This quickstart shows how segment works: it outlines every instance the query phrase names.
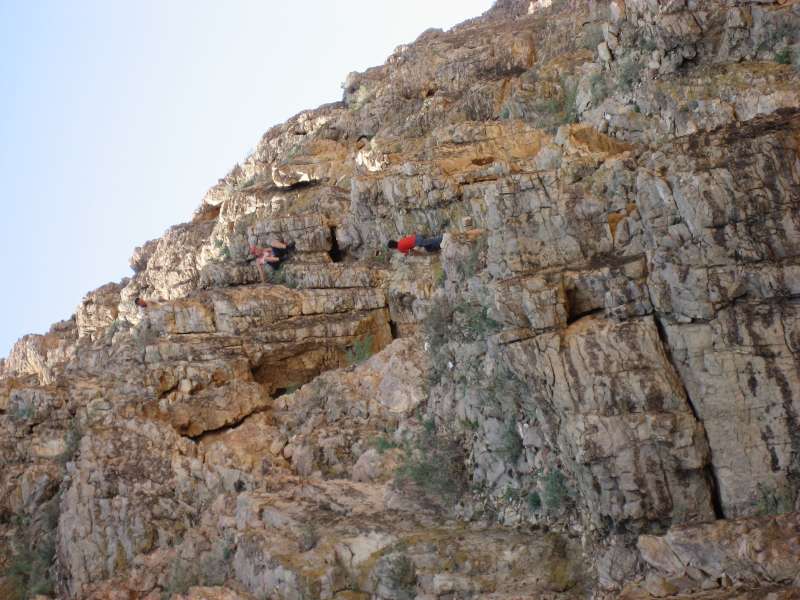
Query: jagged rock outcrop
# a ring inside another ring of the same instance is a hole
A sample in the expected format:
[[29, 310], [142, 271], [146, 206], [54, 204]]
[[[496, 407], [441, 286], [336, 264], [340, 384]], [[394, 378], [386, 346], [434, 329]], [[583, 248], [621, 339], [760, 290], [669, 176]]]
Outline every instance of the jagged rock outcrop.
[[[486, 14], [447, 31], [429, 30], [391, 55], [385, 65], [347, 76], [341, 102], [306, 111], [265, 133], [252, 155], [211, 188], [192, 218], [133, 251], [131, 277], [87, 293], [72, 318], [19, 341], [0, 369], [0, 597], [225, 599], [680, 598], [792, 598], [800, 596], [800, 67], [800, 1], [500, 0]], [[388, 255], [385, 242], [411, 232], [445, 233], [441, 253]], [[248, 249], [278, 239], [297, 243], [289, 261], [262, 279]]]

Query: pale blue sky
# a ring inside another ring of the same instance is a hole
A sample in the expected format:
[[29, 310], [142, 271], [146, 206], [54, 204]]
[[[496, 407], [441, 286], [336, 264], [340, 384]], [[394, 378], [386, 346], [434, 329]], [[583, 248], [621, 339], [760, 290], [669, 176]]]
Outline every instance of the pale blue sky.
[[0, 356], [6, 356], [15, 340], [26, 333], [44, 333], [54, 321], [69, 317], [87, 291], [131, 274], [127, 262], [133, 247], [160, 235], [168, 226], [188, 220], [207, 189], [253, 148], [263, 132], [301, 110], [341, 99], [340, 85], [349, 72], [381, 64], [397, 45], [410, 42], [429, 26], [446, 28], [489, 9], [492, 0], [358, 0], [290, 2], [239, 0], [0, 0], [0, 176], [2, 181], [0, 243], [3, 292], [0, 298]]

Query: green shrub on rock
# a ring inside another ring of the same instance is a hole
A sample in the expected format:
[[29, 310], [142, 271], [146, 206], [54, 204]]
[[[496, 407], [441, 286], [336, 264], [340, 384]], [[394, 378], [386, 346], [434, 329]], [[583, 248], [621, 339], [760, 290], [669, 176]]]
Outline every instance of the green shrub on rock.
[[785, 48], [777, 53], [776, 53], [775, 57], [775, 61], [780, 64], [787, 65], [792, 64], [792, 56], [791, 52], [789, 48]]
[[527, 496], [527, 504], [530, 511], [534, 513], [538, 513], [542, 507], [542, 503], [541, 498], [538, 492], [532, 491]]
[[620, 63], [619, 74], [619, 84], [621, 89], [626, 92], [630, 92], [641, 79], [641, 73], [644, 67], [644, 66], [640, 60], [633, 58], [629, 58]]
[[346, 358], [348, 366], [356, 365], [361, 363], [368, 359], [373, 353], [373, 337], [370, 333], [362, 339], [354, 341], [352, 347], [349, 348], [346, 353]]
[[432, 420], [425, 420], [421, 431], [413, 441], [407, 441], [404, 447], [404, 458], [402, 464], [395, 474], [395, 483], [400, 487], [412, 483], [417, 486], [430, 498], [446, 505], [454, 505], [466, 490], [466, 479], [464, 465], [463, 449], [454, 435], [448, 432], [437, 432], [435, 424]]
[[54, 497], [48, 504], [42, 506], [42, 513], [45, 517], [36, 528], [28, 518], [16, 518], [16, 533], [12, 545], [12, 554], [4, 571], [0, 571], [0, 576], [5, 576], [11, 595], [7, 600], [28, 600], [38, 595], [52, 595], [55, 590], [55, 583], [51, 571], [55, 558], [55, 531], [58, 521], [58, 497]]
[[571, 500], [571, 492], [567, 485], [565, 475], [557, 468], [550, 470], [543, 480], [544, 488], [542, 498], [545, 508], [552, 513], [557, 513], [563, 511]]
[[758, 484], [758, 492], [759, 496], [756, 503], [757, 514], [762, 516], [775, 515], [781, 514], [792, 511], [794, 504], [791, 493], [787, 490], [769, 486], [762, 484]]
[[511, 421], [508, 424], [503, 434], [502, 440], [503, 444], [501, 449], [501, 453], [507, 462], [513, 464], [517, 463], [524, 450], [522, 440], [519, 435], [516, 428], [515, 422]]
[[449, 368], [452, 368], [454, 359], [450, 346], [451, 342], [455, 344], [477, 342], [485, 339], [500, 329], [500, 324], [489, 316], [487, 308], [477, 304], [466, 302], [454, 305], [445, 299], [432, 305], [423, 321], [423, 328], [431, 358], [431, 367], [429, 373], [429, 380], [432, 385], [438, 383]]

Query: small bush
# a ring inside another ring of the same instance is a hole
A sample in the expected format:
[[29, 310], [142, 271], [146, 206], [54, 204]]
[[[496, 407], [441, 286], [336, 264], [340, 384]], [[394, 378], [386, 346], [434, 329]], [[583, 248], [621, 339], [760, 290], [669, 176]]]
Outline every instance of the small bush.
[[27, 600], [39, 594], [53, 595], [55, 588], [55, 582], [50, 572], [55, 558], [55, 530], [58, 520], [58, 506], [57, 499], [53, 499], [49, 506], [42, 507], [45, 512], [44, 529], [35, 534], [28, 519], [16, 519], [17, 530], [13, 544], [13, 552], [4, 571], [0, 575], [6, 577], [11, 589], [12, 595], [8, 600]]
[[640, 80], [643, 64], [638, 60], [633, 58], [629, 58], [622, 62], [619, 69], [619, 84], [621, 89], [626, 92], [631, 91]]
[[404, 447], [404, 461], [395, 474], [395, 483], [399, 486], [411, 482], [419, 486], [426, 495], [447, 504], [455, 504], [463, 494], [466, 488], [463, 451], [455, 436], [447, 432], [437, 433], [434, 421], [428, 420], [423, 423], [423, 429], [412, 443], [407, 441]]
[[28, 421], [34, 416], [35, 412], [34, 407], [28, 402], [21, 402], [13, 405], [9, 413], [9, 415], [13, 421], [17, 422]]
[[431, 357], [429, 380], [432, 385], [438, 383], [449, 368], [448, 364], [453, 360], [448, 344], [452, 342], [459, 343], [480, 341], [499, 330], [501, 326], [488, 315], [488, 310], [484, 307], [465, 302], [455, 306], [445, 300], [432, 305], [423, 321], [423, 328]]
[[384, 436], [377, 436], [371, 440], [371, 446], [377, 450], [379, 454], [383, 454], [389, 450], [400, 447], [397, 443], [390, 439]]
[[576, 101], [577, 99], [577, 84], [570, 85], [564, 82], [564, 96], [562, 113], [563, 115], [563, 122], [560, 124], [569, 124], [578, 122], [578, 113]]
[[417, 577], [415, 565], [404, 553], [394, 552], [389, 554], [384, 554], [377, 562], [372, 572], [372, 576], [375, 587], [383, 592], [382, 596], [396, 600], [412, 600], [417, 597], [416, 591]]
[[783, 49], [775, 54], [775, 61], [779, 64], [788, 65], [792, 64], [792, 59], [793, 59], [791, 50], [788, 47]]
[[392, 252], [394, 252], [387, 247], [383, 246], [374, 251], [373, 256], [373, 261], [381, 265], [389, 265], [391, 262]]
[[502, 498], [506, 503], [513, 503], [517, 502], [520, 498], [520, 490], [513, 487], [509, 484], [506, 488], [503, 493]]
[[782, 514], [793, 510], [793, 504], [791, 494], [786, 491], [764, 485], [759, 483], [758, 488], [759, 495], [756, 504], [758, 514], [764, 516]]
[[528, 507], [531, 512], [536, 513], [540, 511], [542, 507], [542, 503], [540, 495], [537, 492], [533, 491], [528, 494], [526, 499]]
[[577, 96], [577, 85], [568, 83], [566, 80], [562, 80], [560, 94], [557, 96], [539, 103], [535, 108], [537, 112], [549, 114], [551, 118], [545, 123], [541, 123], [540, 126], [545, 127], [549, 126], [553, 127], [566, 124], [576, 123], [578, 120], [578, 114], [576, 102]]
[[217, 260], [230, 260], [231, 254], [229, 247], [225, 245], [221, 238], [214, 241], [214, 245], [218, 252], [217, 256]]
[[357, 111], [367, 104], [371, 99], [371, 95], [366, 86], [361, 84], [355, 92], [348, 107], [350, 110]]
[[446, 371], [450, 357], [446, 347], [450, 339], [449, 334], [452, 325], [451, 321], [453, 312], [451, 305], [446, 300], [432, 305], [424, 319], [422, 324], [431, 358], [429, 373], [429, 381], [432, 385], [438, 383]]
[[478, 421], [474, 420], [466, 419], [462, 419], [461, 424], [462, 428], [467, 430], [476, 431], [478, 430], [480, 425]]
[[545, 507], [552, 512], [559, 512], [564, 508], [566, 503], [570, 501], [571, 497], [570, 491], [566, 484], [566, 480], [560, 469], [553, 469], [544, 477], [544, 482], [543, 499]]
[[315, 525], [312, 523], [304, 526], [302, 528], [298, 541], [299, 548], [301, 552], [308, 552], [317, 546], [320, 536]]
[[765, 37], [758, 46], [758, 51], [770, 51], [782, 43], [791, 44], [795, 38], [797, 31], [790, 22], [783, 22], [772, 30], [767, 32]]
[[502, 438], [502, 445], [500, 449], [500, 453], [508, 463], [515, 464], [523, 453], [524, 447], [513, 420], [508, 424]]
[[641, 36], [638, 45], [641, 50], [645, 52], [652, 52], [656, 50], [657, 46], [656, 42], [652, 39], [647, 37]]
[[223, 561], [228, 561], [232, 559], [235, 553], [235, 547], [230, 543], [226, 543], [223, 547], [222, 553], [222, 557]]
[[169, 600], [174, 594], [184, 594], [192, 587], [201, 584], [199, 575], [191, 563], [177, 558], [171, 565], [166, 585], [162, 593], [162, 600]]
[[126, 321], [116, 318], [109, 324], [103, 335], [108, 339], [110, 339], [125, 327]]
[[525, 397], [529, 395], [528, 390], [528, 385], [516, 375], [506, 363], [500, 361], [494, 370], [494, 374], [488, 381], [484, 382], [484, 386], [486, 394], [486, 403], [493, 406], [500, 407], [507, 406], [509, 411], [513, 407], [522, 404]]
[[499, 117], [503, 120], [507, 120], [509, 119], [511, 114], [510, 111], [509, 107], [505, 106], [501, 109]]
[[470, 342], [483, 339], [499, 330], [500, 324], [488, 315], [488, 309], [482, 306], [464, 303], [457, 306], [454, 311], [453, 316], [455, 326], [459, 328], [459, 340]]
[[594, 106], [597, 106], [603, 102], [608, 96], [609, 92], [605, 77], [600, 73], [596, 73], [591, 77], [590, 82], [591, 101]]
[[296, 288], [297, 286], [296, 282], [292, 279], [282, 266], [276, 269], [265, 266], [265, 270], [267, 281], [274, 285], [278, 285], [289, 288]]
[[270, 267], [263, 266], [265, 272], [267, 281], [268, 281], [274, 285], [284, 285], [286, 281], [286, 272], [281, 269], [273, 269]]
[[374, 339], [372, 334], [370, 334], [361, 339], [354, 341], [352, 347], [347, 350], [346, 355], [346, 359], [348, 366], [356, 365], [361, 363], [368, 359], [373, 354], [372, 349]]
[[414, 564], [407, 556], [404, 555], [393, 561], [390, 569], [389, 576], [394, 589], [412, 589], [416, 583], [416, 570]]
[[82, 437], [82, 432], [75, 418], [68, 429], [65, 436], [65, 450], [57, 459], [63, 464], [73, 461], [78, 451]]
[[451, 304], [446, 300], [436, 303], [431, 306], [423, 321], [422, 325], [431, 350], [435, 351], [444, 345], [449, 341], [452, 316], [454, 311]]
[[444, 270], [440, 264], [438, 264], [433, 267], [434, 283], [438, 288], [444, 288], [446, 279], [446, 274]]
[[482, 258], [486, 251], [488, 246], [488, 241], [486, 236], [481, 236], [476, 240], [474, 244], [470, 249], [469, 253], [465, 259], [457, 264], [457, 269], [459, 276], [463, 279], [468, 279], [474, 276], [480, 271], [482, 263]]
[[36, 548], [22, 548], [18, 554], [13, 555], [5, 574], [11, 584], [15, 594], [10, 600], [26, 600], [40, 594], [46, 594], [50, 595], [54, 593], [55, 583], [49, 572], [55, 553], [55, 546], [53, 540], [46, 543]]

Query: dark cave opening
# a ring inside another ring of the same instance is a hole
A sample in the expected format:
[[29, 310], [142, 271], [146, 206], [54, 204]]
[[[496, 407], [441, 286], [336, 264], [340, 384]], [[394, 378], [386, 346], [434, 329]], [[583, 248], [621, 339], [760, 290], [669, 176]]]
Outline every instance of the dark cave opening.
[[331, 248], [329, 251], [329, 255], [331, 259], [334, 263], [339, 263], [343, 261], [345, 254], [339, 247], [337, 238], [336, 233], [337, 228], [334, 226], [330, 226], [331, 241]]

